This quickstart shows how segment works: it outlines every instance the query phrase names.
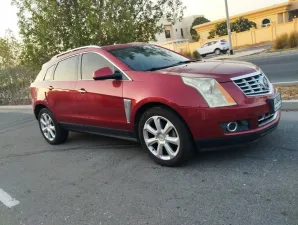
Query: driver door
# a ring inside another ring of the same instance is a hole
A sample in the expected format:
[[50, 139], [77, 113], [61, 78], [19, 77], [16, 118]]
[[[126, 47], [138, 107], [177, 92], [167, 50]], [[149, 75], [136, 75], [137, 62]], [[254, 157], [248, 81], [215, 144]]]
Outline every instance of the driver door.
[[113, 72], [115, 72], [115, 67], [103, 57], [97, 53], [89, 52], [81, 55], [80, 62], [80, 75], [76, 85], [77, 95], [77, 111], [79, 116], [78, 120], [81, 125], [93, 127], [105, 128], [120, 129], [127, 124], [125, 113], [123, 97], [123, 80], [93, 80], [93, 73], [97, 70], [106, 67], [110, 67]]

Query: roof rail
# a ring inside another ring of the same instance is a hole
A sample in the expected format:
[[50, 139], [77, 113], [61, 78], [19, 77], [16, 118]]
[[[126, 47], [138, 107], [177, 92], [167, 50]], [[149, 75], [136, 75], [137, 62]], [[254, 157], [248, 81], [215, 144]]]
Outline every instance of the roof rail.
[[76, 51], [87, 48], [101, 48], [100, 46], [94, 45], [90, 45], [88, 46], [84, 46], [72, 49], [58, 54], [52, 57], [52, 59], [57, 58], [63, 55]]

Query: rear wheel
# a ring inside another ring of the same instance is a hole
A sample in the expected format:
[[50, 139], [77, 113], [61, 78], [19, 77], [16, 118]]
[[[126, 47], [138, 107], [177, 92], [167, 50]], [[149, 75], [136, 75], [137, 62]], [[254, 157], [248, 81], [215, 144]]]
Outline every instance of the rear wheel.
[[204, 54], [200, 55], [203, 57], [206, 57], [206, 55]]
[[220, 49], [216, 49], [214, 53], [217, 55], [220, 55], [221, 54], [221, 50]]
[[191, 154], [194, 149], [193, 141], [189, 131], [184, 122], [173, 112], [167, 109], [160, 107], [155, 107], [150, 109], [143, 114], [140, 120], [138, 130], [139, 136], [143, 147], [146, 148], [149, 154], [154, 161], [159, 164], [165, 166], [176, 166], [181, 164], [187, 160]]
[[225, 50], [221, 52], [224, 54], [227, 54], [227, 50]]
[[51, 111], [46, 108], [43, 108], [39, 113], [38, 118], [40, 130], [43, 136], [47, 142], [53, 145], [61, 144], [67, 140], [69, 132], [61, 127], [61, 126], [56, 120], [54, 116]]

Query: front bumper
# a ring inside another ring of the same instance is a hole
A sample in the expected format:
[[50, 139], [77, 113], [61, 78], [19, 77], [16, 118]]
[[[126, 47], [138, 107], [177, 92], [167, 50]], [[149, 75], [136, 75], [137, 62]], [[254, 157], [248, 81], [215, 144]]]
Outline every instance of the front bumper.
[[209, 148], [224, 147], [242, 144], [249, 143], [250, 143], [259, 139], [273, 131], [277, 128], [279, 121], [280, 115], [280, 111], [277, 119], [266, 126], [260, 128], [255, 130], [252, 130], [248, 132], [237, 134], [235, 134], [219, 138], [202, 139], [198, 140], [195, 141], [198, 148], [202, 149], [203, 148]]

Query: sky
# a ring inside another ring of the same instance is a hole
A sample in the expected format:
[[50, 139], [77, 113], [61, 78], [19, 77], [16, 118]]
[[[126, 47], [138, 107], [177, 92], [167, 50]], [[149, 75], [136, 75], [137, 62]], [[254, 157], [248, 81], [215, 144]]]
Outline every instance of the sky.
[[[185, 16], [196, 15], [203, 15], [210, 20], [214, 20], [219, 19], [225, 17], [225, 7], [224, 0], [182, 0], [187, 8], [185, 12]], [[0, 37], [4, 36], [6, 29], [11, 29], [18, 37], [17, 14], [17, 9], [11, 5], [11, 0], [0, 0]], [[228, 0], [230, 14], [231, 16], [237, 14], [261, 8], [289, 1], [287, 0]]]

